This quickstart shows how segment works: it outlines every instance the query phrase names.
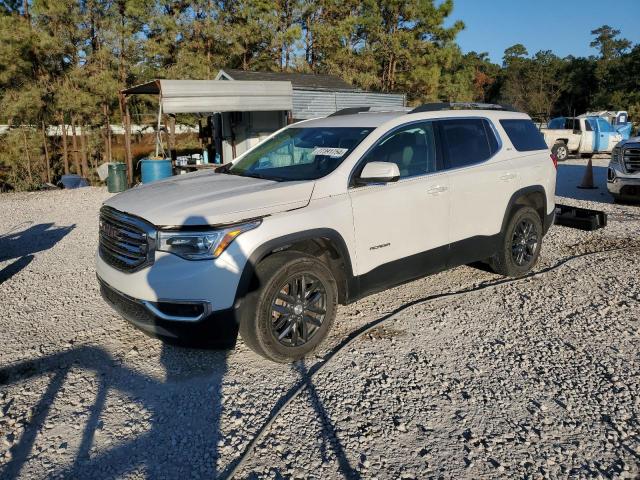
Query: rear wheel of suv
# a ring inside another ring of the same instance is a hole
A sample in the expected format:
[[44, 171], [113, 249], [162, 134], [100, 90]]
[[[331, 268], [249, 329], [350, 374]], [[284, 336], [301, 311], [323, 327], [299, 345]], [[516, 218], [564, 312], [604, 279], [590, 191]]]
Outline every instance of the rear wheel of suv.
[[338, 294], [336, 282], [329, 268], [317, 258], [298, 252], [281, 252], [268, 257], [256, 267], [256, 289], [247, 295], [240, 310], [240, 333], [245, 343], [257, 353], [277, 362], [288, 362], [300, 359], [314, 351], [326, 337], [336, 315]]
[[540, 216], [537, 211], [530, 207], [520, 207], [511, 217], [503, 234], [502, 243], [498, 252], [490, 261], [491, 268], [499, 274], [511, 277], [520, 277], [530, 272], [537, 261], [540, 253], [543, 227]]

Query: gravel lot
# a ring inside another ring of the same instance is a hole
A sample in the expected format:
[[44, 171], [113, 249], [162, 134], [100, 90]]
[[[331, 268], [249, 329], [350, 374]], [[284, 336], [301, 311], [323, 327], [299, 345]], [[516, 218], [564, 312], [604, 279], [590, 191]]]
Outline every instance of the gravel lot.
[[[0, 478], [205, 478], [226, 477], [238, 466], [237, 478], [626, 478], [640, 477], [640, 277], [640, 207], [611, 205], [604, 183], [604, 159], [594, 162], [599, 190], [574, 190], [582, 174], [584, 162], [576, 160], [561, 165], [557, 201], [604, 210], [610, 215], [608, 228], [591, 233], [554, 226], [545, 239], [542, 257], [534, 276], [512, 282], [478, 269], [462, 267], [387, 291], [340, 309], [331, 338], [317, 356], [297, 365], [279, 365], [263, 361], [241, 343], [231, 352], [191, 350], [168, 346], [139, 332], [114, 313], [100, 298], [94, 272], [98, 207], [110, 195], [101, 188], [0, 195]], [[372, 327], [357, 339], [348, 339], [367, 327]]]

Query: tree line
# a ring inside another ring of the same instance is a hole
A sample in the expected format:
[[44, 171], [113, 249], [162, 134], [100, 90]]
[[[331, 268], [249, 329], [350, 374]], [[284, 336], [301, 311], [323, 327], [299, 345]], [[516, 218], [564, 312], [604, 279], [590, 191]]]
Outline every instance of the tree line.
[[[462, 53], [455, 36], [465, 27], [462, 21], [450, 22], [454, 0], [272, 0], [0, 0], [0, 124], [9, 124], [9, 130], [0, 136], [0, 188], [31, 189], [64, 173], [78, 173], [89, 178], [95, 166], [105, 161], [123, 160], [123, 152], [115, 150], [109, 124], [122, 122], [123, 108], [117, 91], [154, 78], [213, 79], [220, 68], [333, 74], [365, 90], [405, 93], [412, 104], [430, 101], [507, 102], [537, 117], [601, 109], [629, 109], [632, 116], [640, 114], [640, 47], [621, 37], [620, 32], [606, 25], [591, 32], [598, 56], [560, 58], [549, 50], [531, 54], [519, 43], [505, 50], [502, 64], [491, 63], [486, 53]], [[149, 102], [143, 98], [130, 105], [134, 115], [152, 111]], [[50, 125], [58, 125], [58, 135], [51, 135]]]

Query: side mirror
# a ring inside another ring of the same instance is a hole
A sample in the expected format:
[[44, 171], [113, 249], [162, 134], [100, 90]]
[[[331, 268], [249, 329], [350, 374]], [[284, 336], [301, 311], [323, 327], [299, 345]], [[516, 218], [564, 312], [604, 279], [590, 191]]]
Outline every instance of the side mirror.
[[363, 185], [374, 183], [385, 183], [397, 181], [400, 177], [400, 172], [397, 164], [389, 162], [377, 162], [373, 161], [366, 164], [358, 178], [356, 178], [356, 184]]

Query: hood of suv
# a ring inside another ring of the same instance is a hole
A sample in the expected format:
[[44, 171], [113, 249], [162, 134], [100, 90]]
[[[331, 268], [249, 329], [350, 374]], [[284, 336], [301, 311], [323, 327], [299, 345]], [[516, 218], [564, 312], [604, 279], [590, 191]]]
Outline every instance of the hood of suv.
[[212, 172], [208, 171], [178, 176], [130, 189], [109, 199], [104, 204], [116, 209], [142, 218], [157, 226], [202, 225], [226, 224], [256, 217], [304, 207], [308, 204], [314, 187], [313, 181], [292, 182], [280, 182]]
[[618, 142], [618, 146], [622, 147], [625, 146], [631, 146], [631, 144], [640, 144], [640, 136], [636, 136], [634, 137], [630, 137], [629, 139], [623, 140], [619, 143]]

